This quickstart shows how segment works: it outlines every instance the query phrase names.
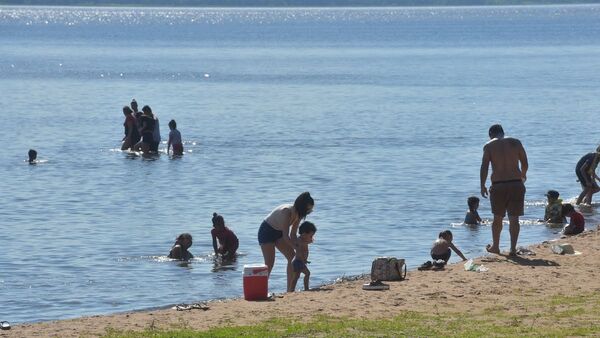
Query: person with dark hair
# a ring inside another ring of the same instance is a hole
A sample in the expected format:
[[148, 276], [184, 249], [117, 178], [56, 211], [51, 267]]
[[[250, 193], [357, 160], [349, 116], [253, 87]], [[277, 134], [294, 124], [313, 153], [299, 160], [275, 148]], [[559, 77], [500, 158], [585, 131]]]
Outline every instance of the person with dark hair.
[[135, 145], [139, 140], [139, 133], [137, 129], [135, 117], [133, 116], [133, 112], [129, 106], [125, 106], [121, 109], [125, 117], [125, 120], [123, 124], [124, 128], [124, 132], [125, 136], [122, 140], [122, 145], [121, 150], [133, 149]]
[[301, 273], [304, 274], [304, 290], [309, 291], [309, 285], [310, 271], [307, 267], [309, 251], [308, 247], [313, 241], [313, 237], [317, 230], [315, 225], [311, 222], [305, 221], [299, 227], [299, 236], [296, 248], [295, 259], [292, 261], [293, 271], [292, 281], [290, 286], [291, 292], [295, 292], [296, 285]]
[[582, 203], [591, 205], [592, 201], [592, 195], [600, 191], [600, 187], [595, 180], [600, 179], [595, 172], [600, 160], [600, 146], [598, 146], [595, 153], [589, 153], [583, 156], [578, 162], [575, 169], [578, 180], [582, 187], [582, 191], [578, 197], [576, 203], [578, 205]]
[[564, 228], [562, 232], [565, 235], [575, 235], [580, 233], [584, 231], [585, 227], [585, 220], [582, 214], [576, 211], [575, 211], [574, 207], [570, 204], [564, 204], [562, 207], [562, 214], [565, 216], [570, 218], [569, 223]]
[[181, 137], [181, 133], [177, 129], [177, 125], [175, 120], [171, 120], [168, 125], [170, 129], [169, 137], [167, 145], [167, 154], [168, 156], [171, 146], [173, 147], [173, 155], [179, 156], [183, 155], [183, 146]]
[[28, 163], [31, 164], [35, 164], [37, 160], [37, 151], [33, 149], [30, 149], [28, 152]]
[[433, 262], [429, 261], [426, 262], [419, 267], [418, 270], [427, 270], [434, 267], [437, 268], [442, 268], [446, 265], [449, 260], [451, 256], [451, 251], [454, 251], [463, 261], [467, 260], [460, 250], [453, 244], [453, 235], [450, 230], [446, 230], [439, 233], [438, 238], [433, 244], [430, 252]]
[[561, 224], [567, 222], [562, 212], [562, 199], [559, 198], [559, 192], [555, 190], [550, 190], [546, 193], [547, 201], [547, 205], [545, 209], [544, 221], [548, 223], [557, 224]]
[[494, 216], [492, 227], [492, 237], [493, 243], [486, 246], [486, 250], [491, 253], [500, 254], [499, 241], [505, 215], [508, 213], [511, 244], [510, 249], [510, 255], [516, 255], [516, 247], [520, 230], [519, 217], [524, 214], [525, 185], [528, 162], [525, 150], [521, 143], [518, 139], [504, 136], [504, 131], [501, 125], [495, 124], [489, 128], [489, 140], [484, 146], [480, 173], [481, 195], [486, 199], [488, 195], [486, 184], [490, 163], [492, 167], [491, 184], [489, 192], [491, 208]]
[[143, 114], [141, 118], [141, 128], [140, 132], [142, 136], [141, 140], [135, 145], [134, 149], [137, 151], [141, 151], [146, 155], [150, 150], [151, 146], [154, 141], [154, 137], [153, 135], [155, 127], [155, 122], [154, 117], [152, 111], [150, 107], [146, 105], [142, 108]]
[[239, 246], [239, 242], [237, 236], [225, 225], [224, 218], [220, 215], [216, 213], [213, 213], [212, 221], [213, 225], [213, 229], [211, 231], [213, 246], [215, 255], [220, 255], [226, 258], [231, 258], [235, 257], [236, 252]]
[[[153, 135], [153, 140], [150, 146], [150, 151], [157, 153], [158, 153], [161, 140], [160, 129], [160, 125], [158, 117], [156, 114], [153, 114], [154, 122], [154, 127], [152, 137]], [[149, 106], [144, 106], [148, 107], [149, 110]]]
[[464, 223], [470, 225], [475, 225], [480, 224], [482, 220], [479, 215], [477, 210], [479, 206], [480, 200], [477, 196], [472, 196], [467, 199], [468, 208], [469, 208], [465, 216]]
[[291, 262], [295, 254], [294, 248], [297, 240], [297, 233], [300, 222], [305, 219], [307, 215], [311, 213], [314, 207], [314, 201], [309, 192], [302, 192], [296, 199], [293, 205], [289, 204], [280, 205], [271, 212], [264, 220], [260, 226], [258, 233], [258, 241], [261, 247], [265, 265], [267, 265], [269, 270], [269, 275], [272, 270], [275, 262], [275, 251], [276, 247], [287, 259], [287, 290], [290, 291], [293, 271]]
[[130, 104], [130, 107], [136, 120], [136, 126], [138, 130], [138, 138], [136, 141], [136, 143], [140, 141], [141, 136], [142, 122], [142, 112], [138, 110], [138, 104], [136, 100], [134, 99], [133, 98]]
[[191, 234], [187, 233], [181, 233], [176, 239], [175, 243], [171, 249], [168, 258], [187, 261], [193, 258], [193, 256], [188, 250], [192, 245], [192, 238]]

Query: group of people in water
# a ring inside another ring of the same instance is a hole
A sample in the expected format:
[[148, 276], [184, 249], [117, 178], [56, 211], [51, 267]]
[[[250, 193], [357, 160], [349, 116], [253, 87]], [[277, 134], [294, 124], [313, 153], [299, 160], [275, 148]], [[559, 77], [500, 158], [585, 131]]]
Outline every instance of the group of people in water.
[[[128, 106], [124, 106], [122, 110], [125, 117], [124, 125], [124, 135], [122, 142], [121, 150], [141, 151], [145, 154], [154, 153], [158, 153], [161, 140], [159, 119], [148, 105], [143, 106], [141, 111], [138, 110], [138, 104], [134, 98]], [[175, 120], [171, 120], [169, 123], [170, 130], [167, 145], [167, 155], [173, 148], [173, 154], [178, 156], [183, 155], [183, 142]]]

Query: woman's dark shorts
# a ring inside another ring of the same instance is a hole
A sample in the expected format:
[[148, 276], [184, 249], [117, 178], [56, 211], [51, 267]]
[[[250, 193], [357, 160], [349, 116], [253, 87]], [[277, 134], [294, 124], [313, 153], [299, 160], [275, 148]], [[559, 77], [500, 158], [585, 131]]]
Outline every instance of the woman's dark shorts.
[[278, 239], [283, 237], [283, 235], [282, 231], [277, 230], [272, 227], [265, 221], [263, 221], [259, 229], [258, 234], [258, 241], [262, 246], [262, 244], [275, 243]]
[[448, 249], [447, 253], [439, 255], [433, 254], [431, 254], [432, 259], [435, 261], [440, 259], [446, 262], [448, 262], [451, 256], [451, 249]]

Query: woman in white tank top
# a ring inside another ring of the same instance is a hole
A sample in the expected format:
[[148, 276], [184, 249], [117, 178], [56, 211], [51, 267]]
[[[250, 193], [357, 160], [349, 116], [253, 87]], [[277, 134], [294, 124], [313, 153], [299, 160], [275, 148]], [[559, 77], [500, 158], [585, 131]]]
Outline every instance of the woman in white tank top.
[[287, 258], [287, 290], [290, 291], [290, 285], [293, 271], [291, 263], [295, 255], [294, 244], [297, 238], [298, 227], [301, 220], [311, 213], [314, 207], [314, 201], [309, 192], [304, 192], [297, 197], [293, 205], [289, 204], [280, 205], [269, 214], [262, 223], [259, 229], [258, 236], [259, 243], [263, 254], [265, 264], [269, 267], [269, 275], [275, 263], [275, 247]]

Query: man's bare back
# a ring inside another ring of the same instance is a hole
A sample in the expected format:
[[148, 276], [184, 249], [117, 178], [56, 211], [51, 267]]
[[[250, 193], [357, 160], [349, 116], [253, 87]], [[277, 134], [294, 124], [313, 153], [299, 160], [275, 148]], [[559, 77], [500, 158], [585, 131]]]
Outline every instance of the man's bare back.
[[488, 158], [487, 162], [491, 162], [492, 167], [491, 182], [497, 182], [521, 179], [525, 180], [526, 176], [521, 170], [519, 163], [520, 161], [522, 165], [527, 163], [527, 161], [524, 148], [519, 140], [511, 137], [504, 138], [495, 138], [486, 143], [484, 147], [484, 159]]
[[[504, 132], [501, 125], [492, 125], [489, 130], [489, 136], [491, 140], [486, 143], [483, 149], [483, 156], [480, 170], [481, 194], [485, 199], [490, 194], [490, 204], [494, 219], [492, 225], [492, 237], [493, 243], [485, 248], [492, 253], [500, 253], [499, 243], [503, 220], [504, 216], [508, 213], [510, 230], [511, 244], [510, 253], [514, 255], [520, 229], [519, 216], [524, 215], [524, 199], [526, 190], [524, 184], [528, 167], [527, 155], [520, 141], [514, 138], [504, 137]], [[486, 184], [490, 162], [492, 167], [492, 174], [490, 178], [492, 185], [489, 193]]]

